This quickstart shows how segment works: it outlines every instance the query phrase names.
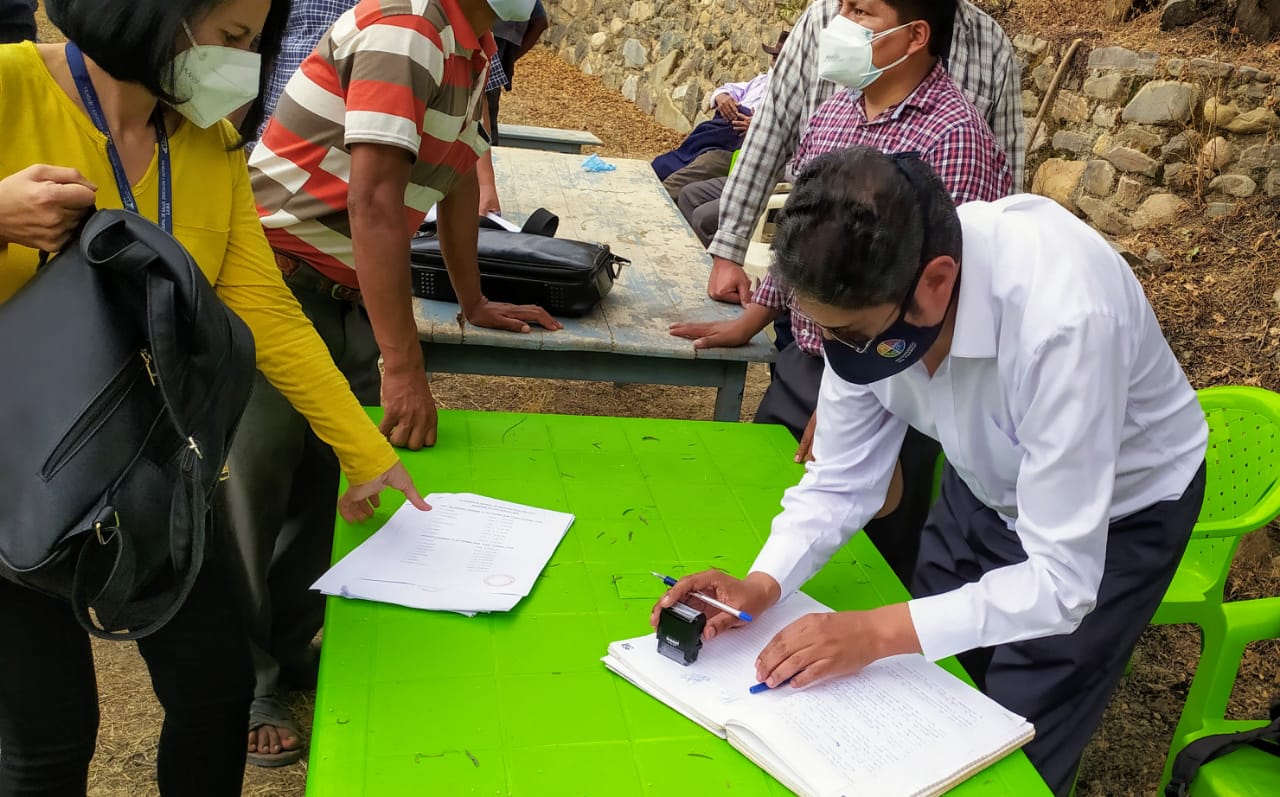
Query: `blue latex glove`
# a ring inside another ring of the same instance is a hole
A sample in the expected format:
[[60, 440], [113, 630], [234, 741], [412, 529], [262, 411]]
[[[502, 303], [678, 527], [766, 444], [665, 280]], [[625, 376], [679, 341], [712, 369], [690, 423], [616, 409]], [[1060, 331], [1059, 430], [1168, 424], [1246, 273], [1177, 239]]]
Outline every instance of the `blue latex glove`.
[[585, 171], [592, 172], [607, 172], [615, 170], [615, 166], [604, 161], [596, 154], [592, 154], [582, 162], [582, 167]]

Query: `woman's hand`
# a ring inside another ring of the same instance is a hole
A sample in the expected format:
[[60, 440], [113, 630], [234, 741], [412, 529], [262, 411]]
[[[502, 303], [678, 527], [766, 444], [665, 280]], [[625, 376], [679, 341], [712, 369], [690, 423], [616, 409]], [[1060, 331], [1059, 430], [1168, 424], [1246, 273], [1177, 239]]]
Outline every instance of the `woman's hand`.
[[398, 463], [372, 481], [350, 486], [346, 492], [340, 497], [338, 506], [340, 514], [347, 522], [354, 523], [366, 521], [373, 516], [374, 510], [380, 506], [380, 493], [387, 488], [393, 488], [402, 492], [413, 506], [422, 511], [427, 511], [432, 508], [425, 502], [416, 488], [410, 475], [402, 463]]
[[97, 188], [75, 169], [37, 164], [0, 180], [0, 246], [11, 243], [47, 252], [58, 252], [67, 242], [76, 225], [88, 209], [94, 206]]

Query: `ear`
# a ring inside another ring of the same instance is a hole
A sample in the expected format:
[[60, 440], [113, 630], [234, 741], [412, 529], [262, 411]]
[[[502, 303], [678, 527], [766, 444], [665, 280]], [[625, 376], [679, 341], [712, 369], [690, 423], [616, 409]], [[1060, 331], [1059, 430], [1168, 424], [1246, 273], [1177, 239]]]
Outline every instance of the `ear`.
[[906, 320], [913, 325], [925, 327], [933, 326], [941, 322], [946, 315], [959, 274], [958, 263], [950, 256], [938, 256], [925, 265], [915, 292], [913, 305], [906, 315]]
[[927, 52], [932, 32], [930, 24], [924, 19], [912, 21], [909, 31], [911, 37], [908, 45], [907, 54], [912, 55], [923, 50]]

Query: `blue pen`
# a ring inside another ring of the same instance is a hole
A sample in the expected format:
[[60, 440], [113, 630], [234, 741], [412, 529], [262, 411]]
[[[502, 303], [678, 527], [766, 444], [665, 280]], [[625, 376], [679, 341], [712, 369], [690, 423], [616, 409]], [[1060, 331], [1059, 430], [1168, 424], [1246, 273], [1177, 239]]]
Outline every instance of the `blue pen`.
[[[750, 687], [748, 691], [752, 694], [757, 694], [771, 689], [766, 682], [762, 682]], [[791, 681], [794, 675], [777, 684], [778, 686], [772, 688], [780, 688], [787, 685]]]
[[[737, 617], [745, 622], [751, 622], [753, 618], [750, 614], [737, 609], [703, 594], [698, 592], [695, 592], [690, 594], [709, 605], [719, 609]], [[673, 586], [678, 582], [675, 578], [652, 571], [651, 574], [661, 580], [669, 587]]]

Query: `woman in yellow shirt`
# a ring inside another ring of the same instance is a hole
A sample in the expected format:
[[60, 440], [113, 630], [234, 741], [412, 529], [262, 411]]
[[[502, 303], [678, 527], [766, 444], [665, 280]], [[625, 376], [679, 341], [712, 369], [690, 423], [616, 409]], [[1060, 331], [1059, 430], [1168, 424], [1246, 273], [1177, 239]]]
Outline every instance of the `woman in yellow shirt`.
[[[220, 117], [253, 99], [263, 80], [257, 51], [268, 66], [277, 52], [290, 4], [285, 0], [47, 0], [47, 13], [75, 45], [0, 45], [0, 304], [7, 300], [33, 275], [40, 250], [55, 251], [66, 243], [75, 223], [90, 208], [128, 208], [164, 225], [183, 243], [224, 301], [254, 333], [259, 371], [306, 417], [319, 437], [332, 446], [352, 486], [338, 503], [343, 517], [359, 521], [372, 515], [370, 503], [385, 486], [402, 490], [419, 509], [427, 509], [390, 445], [365, 415], [282, 279], [260, 228], [238, 133]], [[199, 580], [183, 608], [167, 626], [138, 643], [166, 716], [159, 743], [158, 780], [162, 794], [239, 794], [246, 752], [244, 736], [254, 683], [228, 541], [215, 540]], [[97, 697], [90, 645], [65, 603], [0, 579], [0, 613], [12, 642], [0, 649], [0, 795], [84, 794], [98, 726]], [[255, 131], [263, 114], [256, 100], [239, 130]], [[161, 197], [168, 195], [172, 212], [161, 213]]]

